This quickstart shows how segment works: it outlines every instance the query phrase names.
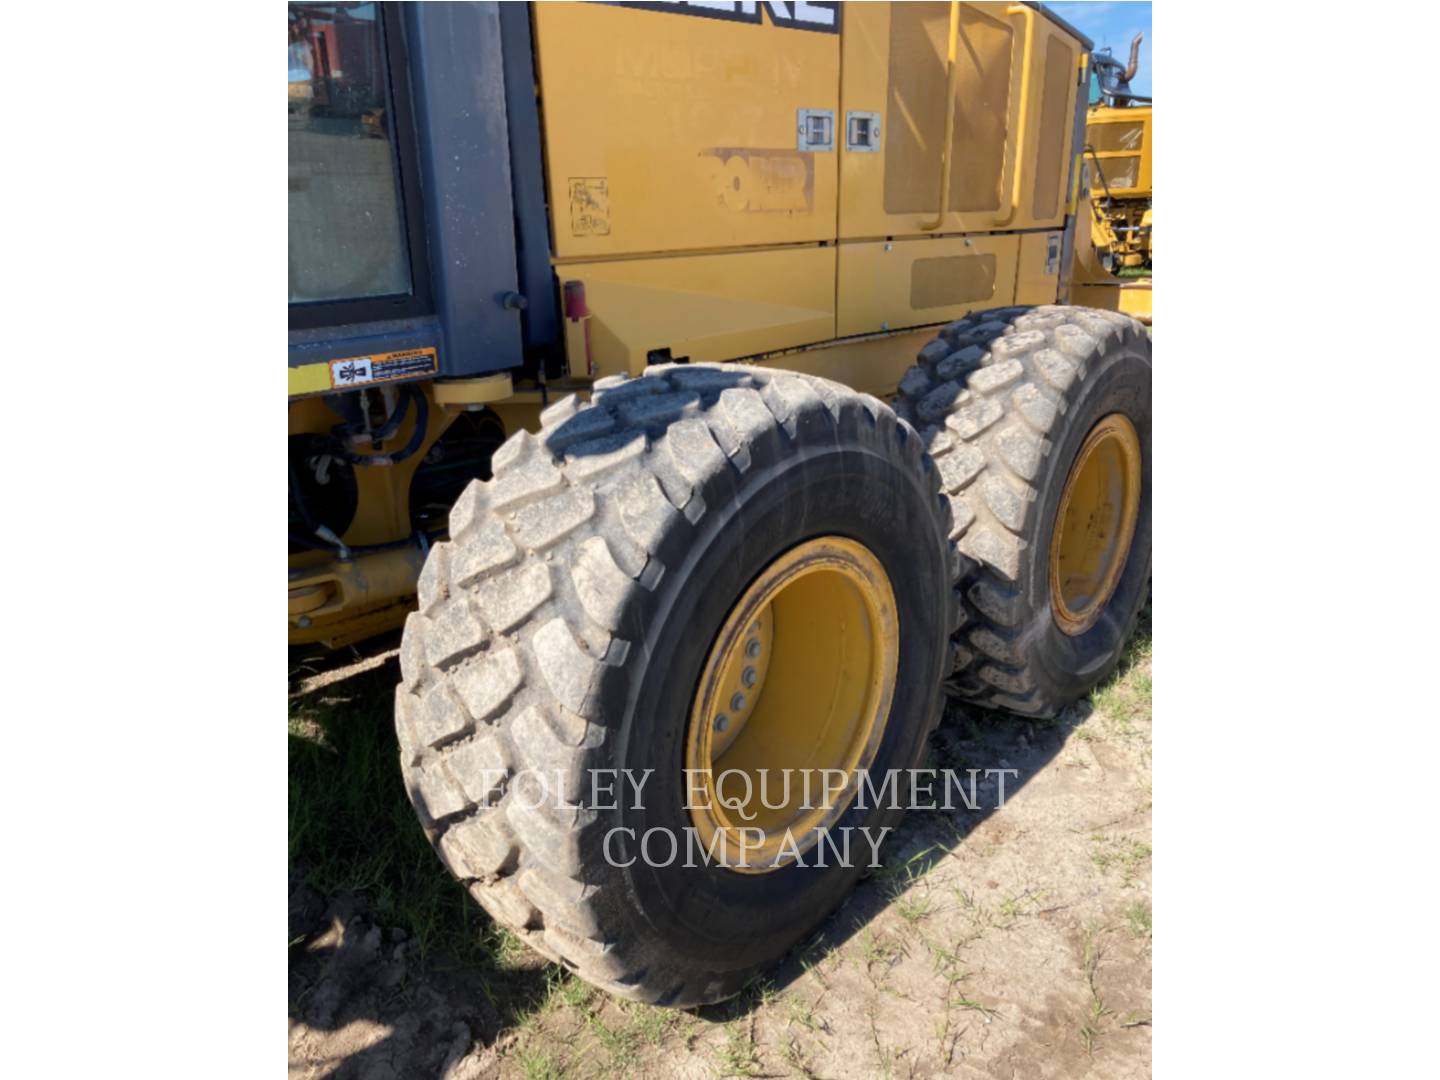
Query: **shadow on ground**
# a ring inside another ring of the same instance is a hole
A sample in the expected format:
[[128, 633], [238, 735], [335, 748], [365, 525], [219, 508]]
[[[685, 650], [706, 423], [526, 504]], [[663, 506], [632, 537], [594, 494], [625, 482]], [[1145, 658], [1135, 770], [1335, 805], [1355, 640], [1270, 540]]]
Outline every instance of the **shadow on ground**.
[[400, 677], [393, 637], [327, 657], [292, 651], [289, 722], [289, 999], [292, 1075], [373, 1078], [441, 1075], [454, 1069], [476, 1046], [487, 1046], [545, 999], [554, 972], [493, 922], [446, 873], [424, 835], [402, 785], [393, 722], [393, 694]]
[[[289, 735], [290, 976], [289, 981], [291, 1075], [364, 1079], [493, 1075], [509, 1035], [553, 1001], [588, 1000], [588, 991], [564, 971], [543, 961], [492, 921], [446, 873], [422, 833], [401, 782], [392, 717], [393, 692], [399, 676], [394, 637], [339, 654], [291, 652]], [[865, 880], [827, 922], [761, 982], [731, 1002], [695, 1011], [701, 1022], [729, 1025], [744, 1020], [838, 950], [960, 849], [972, 832], [998, 810], [994, 779], [981, 786], [978, 808], [912, 812], [886, 844], [884, 866]], [[1026, 720], [952, 704], [931, 742], [930, 766], [939, 769], [1013, 769], [1004, 782], [1007, 802], [1056, 757], [1092, 711], [1086, 700], [1052, 722]], [[1125, 660], [1106, 685], [1115, 685], [1150, 644], [1148, 607]]]

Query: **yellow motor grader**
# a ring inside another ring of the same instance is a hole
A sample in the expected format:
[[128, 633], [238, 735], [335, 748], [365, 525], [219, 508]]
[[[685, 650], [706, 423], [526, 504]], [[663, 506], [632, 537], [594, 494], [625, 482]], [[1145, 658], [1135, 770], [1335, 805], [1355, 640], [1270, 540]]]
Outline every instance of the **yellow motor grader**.
[[1143, 34], [1137, 34], [1132, 41], [1128, 65], [1123, 65], [1103, 50], [1092, 57], [1099, 100], [1088, 110], [1086, 140], [1092, 208], [1092, 241], [1108, 271], [1152, 266], [1152, 184], [1151, 179], [1152, 99], [1132, 93], [1129, 86], [1137, 71]]
[[[902, 807], [866, 793], [866, 782], [919, 767], [946, 693], [981, 707], [1049, 718], [1092, 689], [1116, 664], [1146, 597], [1150, 567], [1150, 338], [1118, 305], [1119, 284], [1096, 266], [1081, 179], [1091, 42], [1036, 3], [711, 3], [289, 4], [289, 624], [292, 643], [348, 643], [403, 624], [395, 708], [401, 764], [414, 806], [443, 863], [497, 921], [587, 980], [627, 997], [681, 1007], [726, 998], [808, 933], [843, 899], [867, 860], [823, 857], [848, 829], [884, 836]], [[664, 858], [669, 841], [721, 858]], [[782, 795], [764, 786], [781, 773], [796, 780]]]

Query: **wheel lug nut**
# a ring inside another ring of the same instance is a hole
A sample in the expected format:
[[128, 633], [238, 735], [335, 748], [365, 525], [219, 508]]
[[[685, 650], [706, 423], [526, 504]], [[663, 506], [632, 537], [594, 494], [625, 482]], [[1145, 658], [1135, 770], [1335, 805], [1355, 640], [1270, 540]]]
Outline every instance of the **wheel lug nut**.
[[741, 682], [747, 688], [752, 688], [755, 684], [757, 680], [757, 674], [755, 668], [751, 667], [746, 667], [743, 672]]
[[759, 656], [761, 649], [761, 645], [758, 639], [752, 639], [747, 642], [744, 655], [753, 660]]
[[730, 703], [732, 711], [740, 711], [744, 708], [745, 702], [745, 697], [743, 693], [738, 692], [733, 695]]
[[714, 728], [716, 732], [724, 732], [728, 725], [728, 718], [723, 714], [718, 714], [714, 720]]

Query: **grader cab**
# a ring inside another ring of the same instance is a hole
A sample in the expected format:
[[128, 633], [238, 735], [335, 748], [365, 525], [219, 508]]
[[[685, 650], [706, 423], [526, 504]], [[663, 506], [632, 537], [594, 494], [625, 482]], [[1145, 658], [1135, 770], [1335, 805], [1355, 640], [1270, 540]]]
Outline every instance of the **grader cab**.
[[[1145, 601], [1150, 567], [1150, 342], [1141, 325], [1119, 313], [1078, 305], [1089, 40], [1035, 3], [290, 3], [290, 640], [346, 644], [403, 624], [395, 719], [407, 789], [443, 862], [495, 919], [590, 981], [628, 997], [677, 1006], [724, 999], [810, 931], [845, 896], [864, 864], [813, 857], [839, 829], [886, 830], [900, 810], [862, 796], [864, 778], [916, 768], [947, 693], [982, 707], [1052, 717], [1111, 671]], [[720, 858], [661, 860], [650, 839], [662, 833]], [[640, 776], [630, 799], [603, 795], [602, 774]], [[795, 778], [783, 796], [761, 797], [766, 773]]]

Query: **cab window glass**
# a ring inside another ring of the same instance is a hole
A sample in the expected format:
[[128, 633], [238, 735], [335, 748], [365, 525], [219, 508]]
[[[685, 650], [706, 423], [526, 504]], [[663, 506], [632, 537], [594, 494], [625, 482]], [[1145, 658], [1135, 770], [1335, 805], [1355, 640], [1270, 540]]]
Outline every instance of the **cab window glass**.
[[408, 294], [411, 288], [391, 127], [382, 22], [377, 4], [326, 4], [290, 3], [288, 52], [289, 296], [290, 303], [345, 300]]

